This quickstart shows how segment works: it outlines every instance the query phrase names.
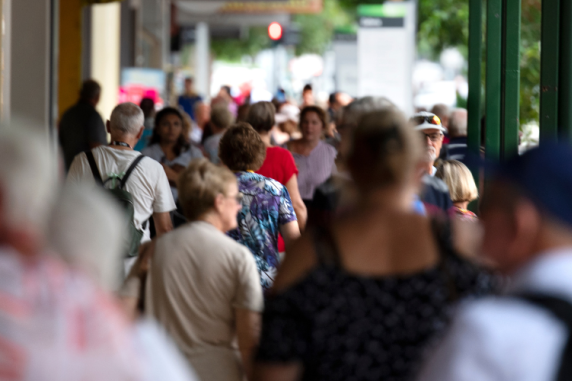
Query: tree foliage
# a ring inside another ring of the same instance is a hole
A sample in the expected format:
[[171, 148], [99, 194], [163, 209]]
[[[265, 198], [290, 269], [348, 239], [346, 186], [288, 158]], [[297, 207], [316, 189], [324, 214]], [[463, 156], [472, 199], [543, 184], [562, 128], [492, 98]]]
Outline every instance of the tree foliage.
[[296, 54], [299, 55], [306, 53], [322, 54], [331, 43], [335, 28], [344, 26], [353, 25], [355, 22], [355, 13], [342, 7], [339, 0], [324, 0], [324, 10], [319, 14], [298, 15], [294, 16], [294, 22], [300, 26], [301, 32], [301, 39], [300, 43], [296, 48]]
[[267, 49], [271, 47], [271, 41], [268, 37], [266, 27], [250, 27], [247, 36], [241, 39], [219, 39], [211, 41], [211, 50], [216, 59], [229, 62], [240, 62], [243, 56], [248, 55], [253, 57], [262, 50]]

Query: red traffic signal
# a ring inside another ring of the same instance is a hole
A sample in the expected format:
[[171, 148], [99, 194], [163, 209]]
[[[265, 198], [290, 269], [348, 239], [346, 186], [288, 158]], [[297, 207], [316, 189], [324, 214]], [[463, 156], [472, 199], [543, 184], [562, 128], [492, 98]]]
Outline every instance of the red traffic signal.
[[283, 33], [283, 29], [281, 25], [277, 22], [272, 22], [268, 27], [268, 34], [270, 38], [271, 39], [275, 41], [280, 40], [282, 37]]

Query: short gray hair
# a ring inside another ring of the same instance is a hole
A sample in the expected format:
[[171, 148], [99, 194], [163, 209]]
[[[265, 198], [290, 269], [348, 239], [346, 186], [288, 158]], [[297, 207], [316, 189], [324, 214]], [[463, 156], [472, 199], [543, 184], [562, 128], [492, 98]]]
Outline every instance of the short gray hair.
[[467, 117], [468, 117], [466, 109], [459, 108], [453, 110], [450, 115], [449, 123], [448, 127], [448, 131], [451, 138], [458, 137], [467, 137], [467, 122], [468, 124]]
[[43, 235], [47, 223], [48, 217], [55, 194], [57, 182], [57, 161], [55, 155], [50, 153], [50, 145], [48, 135], [44, 135], [20, 122], [14, 122], [9, 126], [0, 126], [0, 188], [3, 196], [2, 207], [4, 214], [1, 218], [13, 229], [30, 228]]
[[115, 107], [111, 114], [110, 121], [110, 130], [113, 132], [118, 132], [122, 134], [137, 135], [144, 124], [144, 114], [141, 108], [135, 104], [130, 102], [122, 103]]

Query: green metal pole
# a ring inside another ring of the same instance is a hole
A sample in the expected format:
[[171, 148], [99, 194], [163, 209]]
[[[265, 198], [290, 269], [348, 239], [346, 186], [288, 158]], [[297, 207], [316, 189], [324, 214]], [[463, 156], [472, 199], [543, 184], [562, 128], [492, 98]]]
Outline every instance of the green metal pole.
[[[468, 115], [468, 125], [467, 138], [468, 150], [474, 155], [479, 155], [481, 143], [481, 86], [482, 40], [482, 0], [469, 0], [469, 29], [468, 76], [469, 88], [467, 105]], [[471, 168], [473, 175], [478, 184], [478, 168]]]
[[560, 16], [559, 12], [560, 4], [560, 0], [542, 0], [541, 50], [541, 74], [540, 115], [540, 138], [541, 144], [543, 139], [558, 139], [558, 90], [559, 68], [559, 32]]
[[[467, 140], [468, 152], [476, 157], [480, 157], [481, 137], [481, 79], [482, 57], [482, 0], [469, 0], [469, 38], [468, 45], [469, 49], [468, 54], [468, 78], [469, 88], [467, 104], [468, 118]], [[475, 183], [479, 186], [480, 172], [476, 159], [470, 169], [472, 173]], [[469, 207], [471, 211], [478, 212], [478, 205], [476, 200]]]
[[572, 2], [569, 0], [563, 0], [560, 5], [560, 49], [559, 84], [558, 88], [559, 92], [559, 108], [558, 113], [559, 115], [558, 122], [561, 134], [567, 141], [572, 142]]
[[486, 38], [487, 42], [486, 81], [486, 120], [485, 143], [485, 154], [488, 159], [493, 160], [498, 160], [500, 156], [500, 134], [501, 112], [501, 81], [502, 41], [502, 0], [487, 0], [487, 31]]
[[503, 75], [502, 92], [502, 117], [501, 140], [502, 144], [501, 153], [501, 158], [506, 159], [518, 154], [519, 113], [520, 93], [520, 44], [521, 22], [521, 0], [505, 0], [503, 3], [503, 28], [502, 71]]

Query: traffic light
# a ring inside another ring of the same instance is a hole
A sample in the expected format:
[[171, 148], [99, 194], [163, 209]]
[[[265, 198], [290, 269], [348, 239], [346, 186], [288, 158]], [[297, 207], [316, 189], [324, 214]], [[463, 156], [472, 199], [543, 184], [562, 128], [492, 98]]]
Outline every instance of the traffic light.
[[282, 37], [283, 33], [283, 27], [277, 22], [272, 22], [268, 27], [268, 34], [271, 40], [275, 41], [279, 41]]
[[300, 27], [295, 24], [290, 24], [284, 27], [280, 23], [276, 22], [272, 22], [268, 27], [268, 34], [269, 38], [273, 41], [273, 46], [281, 45], [292, 46], [297, 46], [300, 42]]

